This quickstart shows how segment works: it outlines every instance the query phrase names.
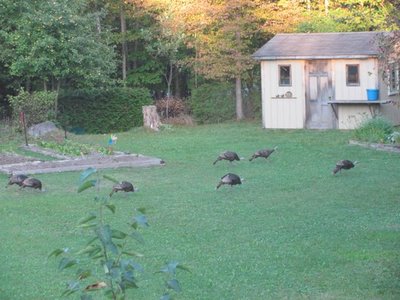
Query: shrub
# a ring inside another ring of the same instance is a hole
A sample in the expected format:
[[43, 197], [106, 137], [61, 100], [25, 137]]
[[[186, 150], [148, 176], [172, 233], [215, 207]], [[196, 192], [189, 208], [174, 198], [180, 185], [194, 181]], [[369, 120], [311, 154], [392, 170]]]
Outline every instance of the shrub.
[[29, 126], [43, 122], [49, 120], [53, 120], [55, 115], [54, 113], [55, 103], [57, 96], [57, 92], [49, 92], [43, 91], [30, 93], [21, 89], [18, 95], [14, 96], [8, 96], [8, 100], [12, 109], [12, 115], [14, 120], [19, 120], [19, 116], [21, 112], [24, 112], [27, 126]]
[[186, 105], [184, 100], [179, 98], [173, 97], [169, 97], [171, 98], [163, 98], [159, 100], [156, 101], [156, 105], [158, 113], [159, 113], [162, 118], [171, 117], [173, 118], [178, 116], [186, 112]]
[[7, 145], [11, 141], [20, 140], [22, 137], [15, 126], [13, 126], [11, 119], [2, 119], [4, 120], [0, 120], [0, 148], [1, 150], [1, 145]]
[[261, 91], [256, 85], [255, 87], [251, 87], [250, 89], [245, 88], [243, 92], [244, 106], [245, 114], [247, 117], [256, 118], [260, 119], [262, 115], [261, 94]]
[[235, 100], [234, 91], [232, 85], [228, 83], [214, 83], [212, 84], [204, 84], [195, 89], [192, 90], [192, 95], [190, 99], [190, 105], [193, 115], [198, 123], [216, 123], [233, 119], [235, 115]]
[[105, 133], [125, 131], [135, 126], [141, 126], [143, 123], [142, 106], [150, 104], [152, 101], [148, 89], [113, 88], [108, 89], [86, 89], [82, 90], [66, 91], [60, 94], [59, 101], [60, 112], [59, 117], [59, 121], [64, 128], [78, 128], [82, 131], [89, 133]]
[[191, 116], [187, 114], [180, 114], [179, 116], [175, 117], [171, 117], [167, 119], [163, 120], [163, 124], [178, 125], [180, 125], [191, 126], [195, 124]]
[[354, 132], [354, 138], [361, 141], [370, 142], [374, 142], [381, 143], [387, 140], [387, 138], [394, 130], [393, 124], [387, 119], [381, 116], [376, 116], [376, 117], [365, 119], [360, 125]]

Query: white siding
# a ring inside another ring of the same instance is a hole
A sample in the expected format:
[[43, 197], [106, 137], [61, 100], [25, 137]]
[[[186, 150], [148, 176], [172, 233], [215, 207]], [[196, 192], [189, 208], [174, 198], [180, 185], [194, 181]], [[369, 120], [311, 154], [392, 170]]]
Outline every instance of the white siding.
[[[300, 60], [283, 60], [279, 61], [261, 61], [262, 93], [262, 105], [263, 127], [268, 128], [304, 128], [305, 113], [304, 66], [304, 61]], [[291, 65], [292, 82], [292, 86], [282, 87], [279, 86], [279, 65]], [[277, 95], [284, 95], [288, 92], [292, 92], [292, 98], [276, 98]]]
[[[386, 100], [391, 98], [387, 96], [387, 88], [380, 77], [378, 62], [374, 57], [369, 59], [351, 60], [333, 60], [334, 70], [335, 94], [335, 100], [367, 100], [367, 94], [366, 90], [376, 88], [380, 89], [379, 100]], [[400, 125], [400, 109], [398, 104], [394, 103], [388, 103], [375, 106], [371, 106], [372, 112], [367, 105], [363, 106], [359, 105], [355, 106], [349, 105], [341, 105], [339, 111], [339, 129], [355, 129], [363, 119], [379, 113], [390, 120], [396, 125]], [[346, 64], [360, 64], [360, 86], [346, 86]]]
[[[332, 61], [333, 67], [333, 80], [335, 88], [335, 96], [336, 100], [367, 100], [367, 95], [366, 90], [378, 88], [378, 64], [377, 59], [371, 58], [369, 59], [360, 59], [358, 60], [354, 59], [348, 60], [342, 59], [334, 60]], [[360, 86], [346, 86], [346, 64], [359, 64], [360, 82]]]
[[366, 105], [351, 105], [348, 104], [344, 105], [338, 105], [338, 129], [354, 129], [358, 127], [364, 119], [370, 118], [374, 115], [379, 114], [379, 105], [368, 106]]
[[[400, 101], [399, 96], [388, 97], [386, 88], [378, 75], [378, 61], [374, 58], [367, 59], [344, 59], [332, 60], [332, 85], [334, 89], [332, 100], [338, 100], [342, 101], [353, 100], [367, 100], [367, 89], [380, 88], [380, 100], [392, 100], [396, 103], [391, 103], [373, 106], [363, 105], [338, 105], [338, 121], [337, 125], [339, 129], [355, 129], [364, 118], [379, 113], [392, 120], [395, 125], [400, 125]], [[275, 61], [261, 61], [262, 105], [263, 128], [304, 128], [306, 119], [305, 90], [306, 85], [305, 60], [277, 60]], [[359, 64], [360, 80], [360, 86], [346, 86], [346, 64]], [[288, 87], [279, 87], [279, 65], [291, 65], [292, 85]], [[292, 98], [275, 97], [283, 95], [287, 92], [292, 92]], [[316, 97], [316, 91], [310, 90], [311, 98]]]

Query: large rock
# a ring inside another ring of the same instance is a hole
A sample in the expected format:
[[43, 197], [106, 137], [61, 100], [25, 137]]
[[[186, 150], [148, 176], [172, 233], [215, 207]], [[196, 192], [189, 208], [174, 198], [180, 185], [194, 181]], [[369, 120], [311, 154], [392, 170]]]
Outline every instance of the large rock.
[[50, 121], [46, 121], [46, 122], [41, 123], [31, 126], [28, 130], [28, 134], [36, 138], [36, 137], [40, 137], [50, 132], [58, 130], [54, 123]]

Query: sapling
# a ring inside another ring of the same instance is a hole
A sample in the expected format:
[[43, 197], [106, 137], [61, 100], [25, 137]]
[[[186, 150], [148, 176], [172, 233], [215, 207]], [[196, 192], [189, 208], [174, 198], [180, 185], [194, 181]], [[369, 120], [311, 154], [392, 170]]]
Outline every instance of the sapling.
[[[84, 230], [88, 230], [92, 235], [88, 242], [80, 249], [74, 253], [68, 248], [59, 248], [50, 253], [49, 257], [60, 257], [58, 269], [63, 270], [71, 268], [76, 269], [74, 278], [68, 282], [62, 295], [66, 296], [79, 293], [82, 300], [88, 300], [93, 299], [93, 292], [102, 293], [110, 299], [127, 299], [127, 290], [138, 288], [138, 273], [143, 272], [143, 268], [136, 260], [142, 258], [142, 254], [132, 248], [134, 242], [143, 243], [144, 239], [140, 232], [140, 228], [145, 228], [149, 226], [144, 207], [133, 210], [135, 213], [127, 223], [127, 227], [123, 230], [117, 229], [111, 221], [116, 221], [117, 218], [109, 218], [116, 215], [117, 207], [111, 200], [111, 196], [100, 196], [100, 183], [104, 179], [117, 183], [116, 179], [106, 175], [101, 176], [95, 168], [89, 168], [80, 175], [78, 194], [91, 188], [95, 188], [96, 192], [94, 199], [97, 208], [78, 221], [78, 227]], [[180, 286], [175, 273], [176, 268], [189, 270], [177, 262], [173, 262], [169, 268], [163, 268], [160, 272], [167, 273], [169, 277], [166, 282], [167, 291], [163, 294], [162, 299], [170, 299], [170, 290], [180, 292]]]

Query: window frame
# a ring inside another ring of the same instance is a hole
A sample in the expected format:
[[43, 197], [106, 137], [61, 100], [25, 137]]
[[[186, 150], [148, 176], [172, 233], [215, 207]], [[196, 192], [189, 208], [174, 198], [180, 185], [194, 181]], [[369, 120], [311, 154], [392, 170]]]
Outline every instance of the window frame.
[[[283, 65], [278, 65], [278, 76], [279, 86], [283, 86], [285, 87], [292, 86], [292, 71], [291, 64], [281, 64]], [[285, 67], [290, 69], [288, 69], [289, 75], [287, 79], [287, 77], [283, 78], [282, 77], [282, 68], [284, 68]], [[289, 83], [284, 83], [281, 81], [289, 79]]]
[[[360, 64], [346, 64], [346, 86], [360, 86]], [[351, 67], [357, 67], [357, 82], [350, 82], [349, 79], [349, 68]]]
[[[388, 95], [396, 95], [400, 93], [400, 67], [398, 63], [391, 63], [390, 65], [389, 63], [389, 68], [388, 72], [389, 76], [388, 85]], [[393, 78], [393, 73], [394, 75], [394, 81]]]

